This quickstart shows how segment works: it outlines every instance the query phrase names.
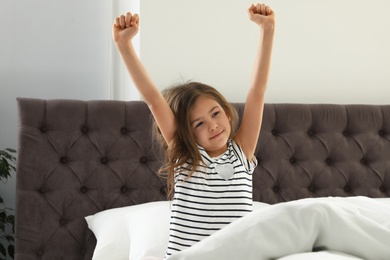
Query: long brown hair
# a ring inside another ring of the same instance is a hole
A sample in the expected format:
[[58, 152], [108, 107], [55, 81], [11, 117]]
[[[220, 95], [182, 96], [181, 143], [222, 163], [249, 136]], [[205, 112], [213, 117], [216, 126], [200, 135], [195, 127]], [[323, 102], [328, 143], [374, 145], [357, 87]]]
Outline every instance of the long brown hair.
[[206, 96], [213, 99], [223, 108], [225, 112], [230, 118], [231, 131], [230, 138], [234, 137], [238, 124], [238, 117], [237, 112], [233, 106], [213, 87], [197, 82], [187, 82], [187, 83], [179, 85], [166, 89], [162, 93], [173, 112], [175, 117], [176, 132], [169, 147], [165, 141], [160, 132], [156, 123], [154, 123], [154, 130], [155, 136], [161, 143], [166, 152], [166, 156], [165, 163], [160, 170], [160, 174], [167, 177], [167, 194], [170, 199], [173, 197], [175, 168], [179, 167], [188, 162], [191, 166], [189, 178], [202, 160], [202, 158], [197, 146], [196, 140], [191, 127], [189, 112], [197, 100], [201, 96]]

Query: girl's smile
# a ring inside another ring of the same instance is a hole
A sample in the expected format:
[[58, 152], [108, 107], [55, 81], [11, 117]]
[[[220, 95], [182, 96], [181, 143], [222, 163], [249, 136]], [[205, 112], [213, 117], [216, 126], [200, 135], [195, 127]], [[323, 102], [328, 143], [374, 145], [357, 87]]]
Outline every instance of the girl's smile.
[[222, 131], [218, 133], [210, 138], [211, 139], [215, 139], [222, 135], [222, 133], [225, 131]]

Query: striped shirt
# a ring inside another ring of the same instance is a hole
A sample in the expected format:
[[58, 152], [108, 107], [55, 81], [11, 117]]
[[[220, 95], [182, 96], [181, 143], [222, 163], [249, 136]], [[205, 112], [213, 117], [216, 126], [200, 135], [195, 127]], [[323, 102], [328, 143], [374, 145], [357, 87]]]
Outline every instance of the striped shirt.
[[190, 178], [186, 179], [190, 171], [190, 166], [186, 164], [176, 169], [175, 182], [175, 193], [173, 198], [171, 211], [170, 234], [166, 257], [193, 245], [208, 236], [235, 220], [252, 211], [252, 174], [254, 169], [257, 165], [257, 161], [255, 157], [249, 162], [239, 146], [233, 140], [229, 140], [226, 152], [216, 158], [211, 158], [203, 148], [199, 146], [199, 150], [205, 164], [198, 166], [196, 170]]

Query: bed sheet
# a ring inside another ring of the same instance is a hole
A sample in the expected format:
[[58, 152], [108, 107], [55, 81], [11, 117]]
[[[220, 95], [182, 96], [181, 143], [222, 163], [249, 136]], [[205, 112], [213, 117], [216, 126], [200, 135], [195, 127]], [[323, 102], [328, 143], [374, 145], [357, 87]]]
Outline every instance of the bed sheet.
[[[390, 259], [390, 248], [388, 244], [390, 240], [390, 206], [387, 200], [376, 200], [364, 197], [336, 198], [324, 198], [306, 199], [270, 206], [250, 214], [234, 222], [193, 246], [168, 258], [169, 260], [216, 259], [281, 259], [285, 260], [300, 259], [316, 259], [312, 257], [320, 259]], [[311, 253], [313, 249], [321, 249], [323, 252]]]

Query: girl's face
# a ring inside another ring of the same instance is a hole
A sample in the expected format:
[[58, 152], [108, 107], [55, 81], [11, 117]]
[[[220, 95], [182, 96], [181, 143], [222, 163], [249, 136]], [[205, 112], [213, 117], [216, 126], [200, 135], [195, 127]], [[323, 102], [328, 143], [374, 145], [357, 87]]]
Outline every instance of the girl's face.
[[231, 130], [230, 122], [230, 118], [219, 104], [218, 102], [211, 98], [206, 96], [200, 96], [191, 109], [189, 114], [191, 127], [196, 139], [197, 143], [205, 149], [209, 156], [215, 157], [226, 151], [227, 145]]

